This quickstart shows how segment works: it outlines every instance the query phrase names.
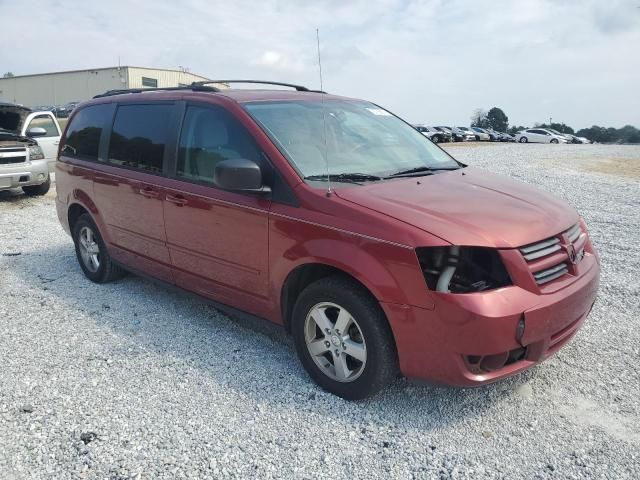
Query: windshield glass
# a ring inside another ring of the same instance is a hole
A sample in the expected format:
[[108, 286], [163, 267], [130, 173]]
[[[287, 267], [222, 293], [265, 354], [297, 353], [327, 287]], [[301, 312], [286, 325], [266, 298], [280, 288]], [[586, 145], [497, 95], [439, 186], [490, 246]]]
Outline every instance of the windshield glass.
[[337, 100], [328, 100], [323, 102], [305, 101], [259, 102], [244, 105], [250, 114], [261, 124], [267, 133], [304, 177], [325, 175], [328, 167], [331, 175], [355, 173], [384, 177], [402, 171], [418, 168], [457, 168], [459, 164], [415, 129], [395, 116], [371, 103]]

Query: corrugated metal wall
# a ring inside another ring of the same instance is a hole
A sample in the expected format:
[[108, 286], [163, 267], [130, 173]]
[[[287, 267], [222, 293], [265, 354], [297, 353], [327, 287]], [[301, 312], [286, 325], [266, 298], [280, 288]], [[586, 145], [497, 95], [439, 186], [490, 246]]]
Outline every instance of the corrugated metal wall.
[[188, 85], [195, 81], [207, 80], [207, 78], [187, 72], [178, 71], [162, 70], [133, 67], [128, 67], [128, 76], [129, 88], [142, 88], [147, 86], [142, 83], [143, 77], [157, 81], [157, 87], [173, 87], [181, 84]]
[[123, 66], [110, 68], [23, 76], [19, 76], [11, 78], [0, 78], [0, 102], [16, 103], [31, 107], [43, 105], [48, 106], [62, 105], [74, 101], [84, 101], [108, 90], [128, 88], [143, 88], [142, 77], [157, 80], [157, 87], [170, 87], [182, 84], [187, 85], [194, 81], [207, 79], [195, 74], [178, 71]]
[[47, 105], [61, 105], [73, 101], [84, 101], [99, 93], [109, 90], [121, 88], [126, 88], [126, 69], [108, 68], [110, 69], [101, 69], [15, 77], [0, 79], [0, 101], [22, 104], [26, 106]]

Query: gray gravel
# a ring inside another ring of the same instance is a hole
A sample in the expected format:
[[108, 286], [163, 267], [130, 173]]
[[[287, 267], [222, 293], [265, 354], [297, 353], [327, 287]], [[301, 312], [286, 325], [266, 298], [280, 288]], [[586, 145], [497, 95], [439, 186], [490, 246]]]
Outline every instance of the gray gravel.
[[601, 296], [584, 328], [558, 355], [530, 371], [492, 386], [470, 390], [418, 385], [401, 380], [376, 398], [353, 404], [322, 392], [309, 380], [297, 361], [289, 339], [279, 330], [267, 324], [233, 320], [197, 299], [172, 292], [134, 276], [102, 287], [86, 281], [76, 263], [71, 242], [58, 224], [52, 195], [34, 200], [17, 194], [0, 195], [0, 478], [335, 478], [640, 478], [640, 280], [640, 182], [636, 179], [584, 172], [584, 164], [604, 158], [640, 159], [640, 147], [498, 145], [449, 147], [460, 160], [536, 184], [569, 200], [585, 217], [603, 261]]

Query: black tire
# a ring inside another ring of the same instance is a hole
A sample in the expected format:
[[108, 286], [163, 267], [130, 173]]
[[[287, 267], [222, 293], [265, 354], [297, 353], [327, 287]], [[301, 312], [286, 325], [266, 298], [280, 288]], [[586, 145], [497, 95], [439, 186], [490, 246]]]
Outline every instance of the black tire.
[[521, 143], [526, 143], [528, 142], [528, 138], [524, 136], [522, 136], [519, 141]]
[[[305, 369], [314, 381], [325, 390], [348, 400], [359, 400], [374, 394], [390, 383], [398, 375], [398, 365], [394, 339], [385, 315], [380, 306], [368, 291], [354, 281], [344, 276], [336, 275], [318, 280], [305, 288], [298, 298], [294, 307], [292, 321], [292, 331], [297, 353]], [[307, 317], [315, 306], [324, 302], [336, 304], [348, 311], [357, 324], [363, 341], [366, 345], [366, 361], [362, 365], [362, 372], [353, 381], [341, 382], [330, 377], [317, 365], [308, 349], [305, 334], [305, 325]]]
[[439, 144], [439, 137], [436, 135], [431, 138], [432, 142], [437, 144], [438, 142]]
[[550, 143], [554, 144], [558, 144], [559, 143], [558, 139], [554, 139], [556, 138], [552, 139], [551, 139]]
[[50, 189], [51, 180], [48, 174], [46, 181], [39, 185], [27, 186], [23, 186], [22, 188], [25, 194], [29, 196], [41, 196], [47, 194]]
[[[83, 272], [88, 279], [96, 283], [105, 283], [116, 280], [123, 277], [126, 272], [122, 269], [113, 263], [108, 253], [106, 246], [98, 229], [95, 223], [89, 214], [85, 213], [78, 218], [73, 228], [73, 239], [75, 246], [76, 256]], [[81, 243], [80, 236], [84, 229], [89, 229], [92, 233], [94, 239], [99, 248], [98, 259], [99, 257], [99, 265], [94, 271], [86, 264], [81, 252]]]

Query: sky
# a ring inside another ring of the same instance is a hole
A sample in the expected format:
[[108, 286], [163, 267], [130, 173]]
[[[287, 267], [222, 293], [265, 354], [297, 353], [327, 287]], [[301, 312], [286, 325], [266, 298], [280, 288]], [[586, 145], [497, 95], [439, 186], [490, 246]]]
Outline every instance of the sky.
[[15, 75], [90, 68], [125, 65], [178, 69], [179, 65], [208, 78], [249, 78], [289, 82], [320, 88], [315, 30], [319, 28], [324, 89], [330, 93], [366, 99], [378, 103], [411, 122], [438, 125], [468, 125], [475, 109], [497, 106], [505, 111], [511, 124], [527, 126], [552, 120], [580, 128], [595, 125], [620, 127], [628, 123], [640, 127], [640, 0], [493, 0], [486, 2], [455, 0], [310, 0], [224, 0], [137, 1], [131, 0], [85, 1], [0, 0], [0, 11], [4, 20], [0, 35], [0, 72], [12, 71]]

